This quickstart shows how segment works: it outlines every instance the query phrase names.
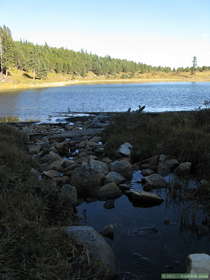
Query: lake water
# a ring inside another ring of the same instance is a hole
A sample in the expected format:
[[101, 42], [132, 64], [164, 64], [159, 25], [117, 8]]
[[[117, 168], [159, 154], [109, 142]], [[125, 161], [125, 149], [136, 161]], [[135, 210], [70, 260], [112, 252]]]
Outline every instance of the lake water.
[[70, 110], [76, 112], [100, 112], [127, 111], [129, 107], [133, 110], [137, 109], [139, 105], [146, 105], [145, 111], [155, 112], [168, 111], [193, 110], [203, 105], [204, 100], [210, 100], [210, 82], [168, 82], [166, 83], [153, 83], [131, 84], [115, 84], [77, 85], [64, 87], [16, 91], [11, 93], [0, 93], [0, 116], [15, 116], [24, 120], [29, 119], [45, 120], [49, 115], [53, 115], [57, 112], [65, 112]]
[[[114, 224], [114, 240], [107, 239], [113, 249], [118, 261], [118, 269], [123, 273], [130, 272], [138, 277], [136, 278], [121, 278], [131, 280], [135, 279], [150, 280], [160, 279], [161, 273], [186, 273], [186, 259], [189, 254], [198, 253], [203, 253], [210, 254], [210, 234], [202, 224], [205, 215], [205, 211], [199, 204], [194, 201], [186, 200], [181, 199], [182, 192], [187, 189], [195, 188], [197, 182], [192, 180], [184, 182], [183, 188], [176, 192], [176, 197], [167, 189], [154, 190], [153, 192], [161, 196], [164, 200], [162, 204], [157, 206], [148, 208], [134, 207], [125, 195], [115, 200], [115, 208], [109, 209], [105, 209], [102, 201], [81, 204], [78, 208], [79, 214], [83, 223], [92, 226], [100, 232], [105, 225]], [[135, 182], [135, 175], [134, 180], [131, 185], [133, 189], [142, 190], [142, 185]], [[168, 177], [168, 182], [173, 182], [173, 176]], [[166, 225], [164, 221], [170, 221]]]

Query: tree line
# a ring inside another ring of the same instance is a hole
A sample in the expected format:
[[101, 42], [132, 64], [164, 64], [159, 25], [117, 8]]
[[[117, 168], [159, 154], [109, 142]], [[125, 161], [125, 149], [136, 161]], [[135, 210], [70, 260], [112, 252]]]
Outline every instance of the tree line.
[[[169, 67], [156, 67], [141, 63], [138, 63], [124, 59], [116, 59], [109, 56], [101, 57], [83, 50], [79, 52], [63, 48], [50, 47], [45, 42], [45, 45], [36, 45], [30, 42], [24, 41], [13, 41], [11, 30], [5, 26], [0, 26], [0, 73], [7, 75], [14, 68], [24, 71], [33, 73], [33, 79], [42, 79], [46, 78], [49, 72], [70, 74], [84, 76], [90, 71], [97, 75], [111, 75], [119, 73], [144, 73], [157, 71], [166, 72], [174, 71]], [[188, 68], [179, 68], [177, 71], [183, 70], [188, 72]], [[210, 70], [210, 67], [207, 68], [202, 70]]]

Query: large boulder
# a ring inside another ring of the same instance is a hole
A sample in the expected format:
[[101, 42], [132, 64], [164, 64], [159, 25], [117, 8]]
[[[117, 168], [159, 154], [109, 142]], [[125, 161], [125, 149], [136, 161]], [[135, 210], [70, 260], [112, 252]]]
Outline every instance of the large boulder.
[[175, 170], [175, 173], [179, 176], [183, 177], [184, 176], [189, 176], [190, 174], [192, 163], [190, 162], [185, 162], [181, 163]]
[[[209, 274], [210, 276], [210, 255], [208, 255], [203, 253], [201, 254], [192, 254], [188, 256], [187, 260], [188, 264], [187, 271], [189, 273], [196, 273]], [[196, 279], [198, 278], [194, 278], [192, 279]]]
[[113, 171], [112, 171], [108, 173], [105, 178], [105, 182], [108, 183], [115, 182], [113, 183], [119, 184], [125, 181], [125, 179], [122, 175], [117, 172]]
[[106, 200], [114, 198], [116, 198], [122, 195], [122, 193], [118, 186], [114, 183], [110, 183], [108, 184], [107, 184], [103, 186], [98, 190], [97, 195], [100, 200]]
[[129, 179], [132, 177], [132, 167], [130, 163], [126, 160], [117, 160], [113, 162], [110, 165], [111, 171], [114, 171], [119, 173], [126, 178]]
[[91, 159], [86, 162], [83, 162], [82, 165], [77, 168], [74, 169], [71, 174], [71, 184], [75, 186], [81, 195], [95, 196], [98, 194], [96, 194], [98, 190], [103, 183], [105, 176], [108, 172], [108, 167], [106, 163], [99, 161]]
[[125, 143], [121, 145], [120, 146], [117, 151], [118, 154], [122, 156], [130, 157], [132, 148], [132, 145], [129, 143]]
[[163, 199], [159, 196], [153, 193], [142, 191], [137, 191], [130, 189], [132, 190], [126, 191], [126, 194], [131, 202], [136, 206], [149, 207], [161, 204], [163, 201]]
[[153, 174], [144, 178], [143, 181], [144, 179], [144, 188], [147, 189], [159, 188], [163, 188], [167, 186], [167, 183], [164, 178], [160, 175], [156, 173], [154, 174]]
[[111, 279], [117, 274], [116, 264], [116, 260], [112, 249], [108, 243], [105, 240], [99, 233], [95, 231], [95, 229], [89, 226], [71, 226], [66, 229], [66, 231], [70, 238], [81, 244], [82, 244], [87, 247], [88, 251], [89, 251], [90, 263], [94, 265], [94, 264], [97, 265], [98, 271], [102, 273], [104, 278], [102, 279], [106, 280]]

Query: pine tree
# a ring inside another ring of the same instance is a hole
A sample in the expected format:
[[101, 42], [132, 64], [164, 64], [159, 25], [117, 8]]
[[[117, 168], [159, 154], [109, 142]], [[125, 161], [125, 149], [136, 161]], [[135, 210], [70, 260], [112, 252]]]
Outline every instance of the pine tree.
[[12, 38], [11, 32], [9, 28], [5, 26], [2, 27], [0, 27], [0, 35], [1, 47], [0, 45], [1, 51], [0, 49], [1, 55], [1, 71], [4, 72], [5, 72], [7, 78], [8, 73], [11, 68], [15, 66], [15, 45]]
[[194, 74], [197, 66], [197, 58], [195, 55], [193, 58], [192, 64], [193, 62], [193, 65], [191, 69], [191, 74]]

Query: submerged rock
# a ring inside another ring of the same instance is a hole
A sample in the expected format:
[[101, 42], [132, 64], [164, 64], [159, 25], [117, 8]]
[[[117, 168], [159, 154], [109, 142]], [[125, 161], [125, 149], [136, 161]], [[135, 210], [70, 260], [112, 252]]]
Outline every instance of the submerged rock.
[[141, 191], [137, 191], [130, 189], [132, 190], [126, 191], [126, 194], [131, 202], [135, 205], [133, 206], [148, 207], [153, 206], [161, 204], [164, 200], [159, 196], [155, 194], [149, 192]]
[[70, 238], [86, 246], [89, 252], [90, 256], [90, 262], [93, 264], [97, 264], [98, 271], [102, 272], [104, 276], [103, 280], [107, 280], [115, 276], [117, 272], [116, 266], [116, 262], [114, 254], [112, 249], [108, 243], [105, 240], [99, 233], [95, 231], [95, 229], [89, 226], [71, 226], [66, 229], [66, 231]]
[[114, 225], [112, 224], [108, 225], [106, 225], [100, 233], [105, 237], [107, 237], [111, 239], [115, 238], [114, 237]]
[[109, 209], [115, 208], [115, 201], [113, 200], [107, 200], [104, 204], [104, 208]]

